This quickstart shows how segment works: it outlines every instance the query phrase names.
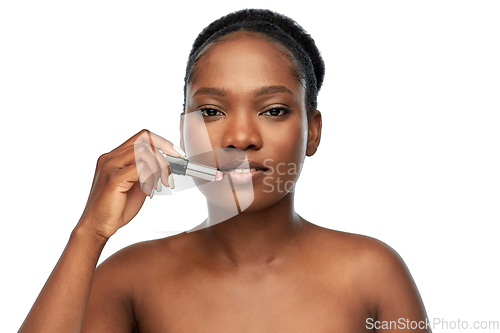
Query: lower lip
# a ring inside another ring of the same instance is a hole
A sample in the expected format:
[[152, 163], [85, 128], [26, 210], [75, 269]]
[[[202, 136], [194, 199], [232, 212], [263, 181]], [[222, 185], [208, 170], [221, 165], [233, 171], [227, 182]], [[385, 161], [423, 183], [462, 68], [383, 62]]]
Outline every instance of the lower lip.
[[254, 171], [242, 173], [232, 172], [223, 172], [225, 178], [229, 176], [232, 183], [240, 184], [244, 184], [249, 183], [253, 181], [264, 173], [264, 170], [257, 170], [259, 171]]

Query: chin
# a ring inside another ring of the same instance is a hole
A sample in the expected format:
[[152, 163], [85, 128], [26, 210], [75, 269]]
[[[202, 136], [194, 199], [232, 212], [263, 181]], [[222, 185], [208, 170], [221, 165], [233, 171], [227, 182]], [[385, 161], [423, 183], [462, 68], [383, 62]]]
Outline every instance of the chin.
[[253, 213], [267, 209], [275, 205], [282, 200], [289, 196], [293, 195], [294, 191], [293, 188], [291, 191], [283, 192], [275, 192], [267, 193], [262, 191], [258, 191], [254, 192], [254, 199], [252, 203], [248, 208], [244, 210], [244, 213]]
[[227, 177], [220, 181], [216, 182], [209, 182], [197, 179], [195, 182], [199, 189], [206, 198], [211, 206], [211, 215], [216, 210], [224, 212], [223, 216], [234, 216], [241, 212], [248, 213], [254, 213], [271, 207], [294, 191], [295, 184], [298, 177], [290, 175], [276, 177], [269, 175], [266, 177], [259, 177], [256, 181], [242, 182], [233, 182]]

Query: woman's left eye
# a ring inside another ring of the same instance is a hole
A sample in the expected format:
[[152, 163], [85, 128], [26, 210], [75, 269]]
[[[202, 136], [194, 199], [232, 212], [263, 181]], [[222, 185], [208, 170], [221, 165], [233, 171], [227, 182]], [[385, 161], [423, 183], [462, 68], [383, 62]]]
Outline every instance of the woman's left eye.
[[268, 110], [262, 113], [265, 115], [272, 116], [272, 117], [276, 117], [281, 116], [287, 113], [288, 111], [287, 109], [283, 108], [273, 108]]

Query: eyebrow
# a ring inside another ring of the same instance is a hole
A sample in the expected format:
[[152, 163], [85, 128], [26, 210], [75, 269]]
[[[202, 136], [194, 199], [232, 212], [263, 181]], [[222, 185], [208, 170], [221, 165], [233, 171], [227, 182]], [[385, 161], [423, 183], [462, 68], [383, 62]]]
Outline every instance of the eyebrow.
[[[275, 85], [271, 86], [267, 86], [259, 88], [253, 91], [255, 97], [280, 93], [287, 93], [295, 96], [292, 91], [284, 86]], [[227, 96], [227, 92], [224, 89], [212, 87], [202, 87], [194, 92], [193, 97], [200, 94], [205, 95], [215, 96], [219, 96], [223, 97]]]
[[264, 95], [267, 95], [279, 93], [287, 93], [293, 95], [291, 96], [295, 96], [292, 91], [284, 86], [278, 86], [274, 85], [272, 86], [268, 86], [257, 89], [254, 92], [254, 96], [257, 97]]
[[223, 96], [221, 97], [227, 96], [226, 90], [212, 87], [202, 87], [194, 92], [193, 97], [200, 94], [206, 95], [217, 96]]

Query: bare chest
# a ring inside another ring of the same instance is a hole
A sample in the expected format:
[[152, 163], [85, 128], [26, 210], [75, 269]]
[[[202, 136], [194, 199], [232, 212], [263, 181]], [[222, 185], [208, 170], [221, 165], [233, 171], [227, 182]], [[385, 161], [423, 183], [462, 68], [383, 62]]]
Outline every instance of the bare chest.
[[366, 320], [369, 314], [361, 298], [357, 296], [353, 286], [345, 283], [325, 283], [319, 279], [299, 275], [282, 277], [245, 277], [222, 279], [203, 278], [203, 276], [172, 280], [168, 283], [154, 285], [162, 287], [150, 288], [142, 285], [141, 296], [133, 307], [140, 333], [173, 332], [178, 333], [215, 332], [219, 333], [230, 332], [289, 332], [366, 332]]

